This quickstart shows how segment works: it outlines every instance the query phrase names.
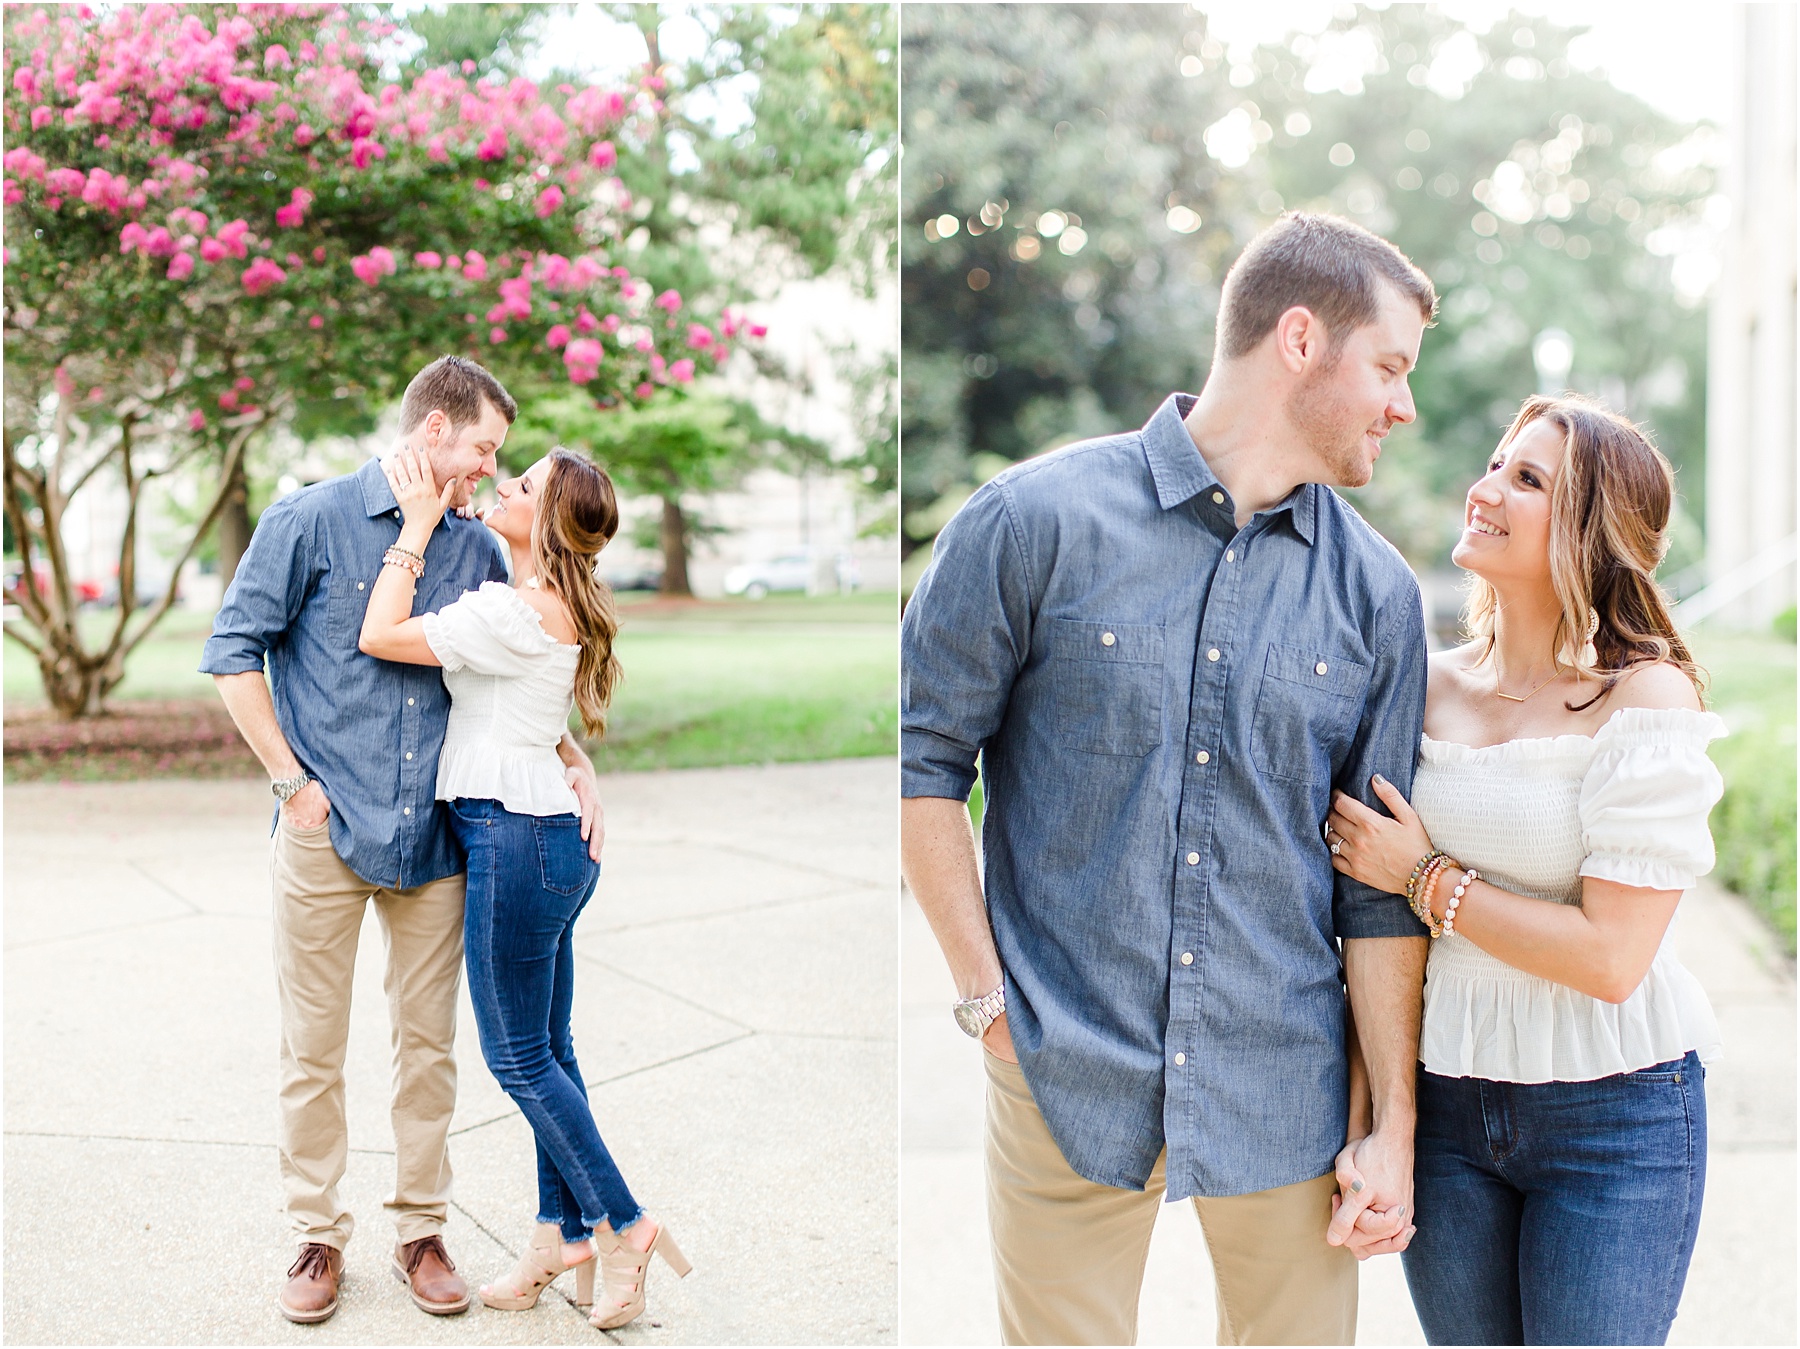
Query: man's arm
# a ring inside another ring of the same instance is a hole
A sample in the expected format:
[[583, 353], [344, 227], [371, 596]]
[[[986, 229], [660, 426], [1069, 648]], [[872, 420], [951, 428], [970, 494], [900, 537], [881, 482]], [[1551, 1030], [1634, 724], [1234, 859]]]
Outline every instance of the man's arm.
[[[973, 828], [965, 801], [938, 797], [914, 797], [901, 800], [901, 859], [904, 878], [929, 922], [951, 970], [960, 1000], [982, 997], [1003, 983], [1003, 971], [989, 925], [980, 881]], [[1016, 1062], [1004, 1013], [983, 1034], [985, 1047], [1007, 1062]]]
[[[966, 801], [977, 779], [976, 759], [1004, 722], [1014, 683], [1030, 651], [1033, 608], [1029, 572], [1016, 523], [1000, 485], [991, 482], [972, 496], [940, 534], [929, 566], [907, 607], [902, 627], [902, 869], [942, 948], [961, 999], [985, 996], [1003, 983], [1004, 973], [989, 923]], [[1006, 1016], [989, 1025], [983, 1043], [1001, 1058], [1016, 1062]]]
[[[276, 503], [263, 513], [215, 616], [213, 630], [203, 650], [200, 670], [213, 676], [220, 695], [241, 735], [274, 779], [293, 778], [305, 771], [277, 722], [264, 669], [269, 650], [286, 636], [314, 580], [311, 517], [295, 509], [291, 499]], [[282, 806], [285, 818], [297, 828], [315, 828], [328, 818], [330, 804], [321, 784], [314, 780]]]
[[[279, 727], [267, 682], [261, 670], [214, 675], [215, 684], [228, 711], [243, 738], [268, 771], [272, 780], [298, 777], [304, 770]], [[328, 818], [330, 803], [316, 778], [280, 807], [291, 824], [300, 829], [315, 829]]]
[[1340, 1154], [1337, 1170], [1343, 1193], [1326, 1235], [1331, 1245], [1349, 1244], [1358, 1257], [1404, 1249], [1404, 1234], [1412, 1219], [1412, 1182], [1416, 1068], [1422, 1010], [1422, 988], [1428, 941], [1422, 937], [1348, 938], [1343, 947], [1354, 1036], [1366, 1074], [1372, 1125], [1366, 1137], [1356, 1139], [1354, 1107], [1350, 1145]]
[[[1334, 924], [1342, 942], [1349, 1002], [1352, 1090], [1360, 1091], [1359, 1078], [1366, 1078], [1370, 1112], [1366, 1125], [1353, 1095], [1349, 1133], [1337, 1167], [1342, 1194], [1326, 1236], [1333, 1245], [1347, 1244], [1360, 1257], [1404, 1249], [1412, 1213], [1412, 1166], [1415, 1078], [1427, 937], [1401, 897], [1362, 884], [1340, 873], [1335, 876]], [[1422, 605], [1416, 585], [1409, 583], [1387, 603], [1378, 619], [1379, 643], [1361, 725], [1336, 785], [1346, 793], [1380, 807], [1371, 781], [1377, 775], [1411, 787], [1423, 718], [1428, 668]]]

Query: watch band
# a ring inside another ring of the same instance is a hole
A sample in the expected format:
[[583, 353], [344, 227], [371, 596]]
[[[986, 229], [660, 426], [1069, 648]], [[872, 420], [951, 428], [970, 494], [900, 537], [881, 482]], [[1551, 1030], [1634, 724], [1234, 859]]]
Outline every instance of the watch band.
[[1005, 1011], [1005, 985], [1003, 980], [1000, 985], [990, 992], [977, 998], [962, 1000], [955, 1004], [953, 1012], [960, 1028], [973, 1038], [980, 1039], [986, 1031]]
[[304, 770], [294, 777], [271, 781], [271, 792], [283, 805], [313, 780]]

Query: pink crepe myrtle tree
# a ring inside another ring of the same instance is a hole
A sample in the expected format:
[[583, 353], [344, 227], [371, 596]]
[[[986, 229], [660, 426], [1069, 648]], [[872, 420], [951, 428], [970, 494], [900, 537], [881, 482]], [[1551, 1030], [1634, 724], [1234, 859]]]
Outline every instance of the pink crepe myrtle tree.
[[[524, 78], [473, 80], [459, 67], [424, 71], [405, 86], [383, 80], [377, 50], [393, 25], [329, 5], [7, 6], [5, 13], [5, 511], [24, 569], [14, 597], [23, 616], [5, 629], [36, 656], [51, 703], [65, 715], [95, 714], [123, 676], [124, 659], [176, 599], [175, 581], [143, 610], [131, 582], [137, 504], [147, 483], [193, 464], [217, 464], [176, 572], [216, 524], [227, 576], [247, 540], [245, 445], [281, 419], [302, 431], [366, 427], [419, 367], [446, 350], [474, 355], [510, 385], [575, 389], [601, 409], [640, 402], [726, 360], [731, 341], [693, 342], [705, 319], [630, 271], [631, 199], [613, 175], [617, 152], [655, 102], [647, 88], [539, 87]], [[125, 481], [129, 512], [119, 564], [119, 614], [109, 637], [86, 646], [74, 621], [79, 599], [60, 534], [70, 497], [104, 468]]]

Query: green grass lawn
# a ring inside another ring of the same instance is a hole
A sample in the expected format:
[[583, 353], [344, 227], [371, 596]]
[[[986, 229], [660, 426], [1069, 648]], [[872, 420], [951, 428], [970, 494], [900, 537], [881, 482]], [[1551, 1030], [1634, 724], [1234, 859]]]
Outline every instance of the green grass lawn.
[[[890, 593], [669, 604], [636, 594], [622, 596], [618, 653], [625, 670], [604, 740], [590, 747], [601, 772], [894, 754], [897, 743], [897, 598]], [[195, 671], [211, 617], [174, 612], [133, 654], [114, 700], [216, 698], [210, 678]], [[43, 704], [35, 662], [16, 642], [5, 643], [4, 694], [10, 707]], [[111, 617], [98, 611], [83, 617], [98, 638]]]
[[1796, 946], [1796, 650], [1793, 642], [1771, 637], [1703, 632], [1694, 641], [1695, 656], [1711, 676], [1707, 703], [1727, 721], [1733, 734], [1711, 746], [1711, 754], [1725, 780], [1727, 790], [1710, 819], [1719, 861], [1714, 876], [1747, 900], [1770, 920], [1792, 955]]

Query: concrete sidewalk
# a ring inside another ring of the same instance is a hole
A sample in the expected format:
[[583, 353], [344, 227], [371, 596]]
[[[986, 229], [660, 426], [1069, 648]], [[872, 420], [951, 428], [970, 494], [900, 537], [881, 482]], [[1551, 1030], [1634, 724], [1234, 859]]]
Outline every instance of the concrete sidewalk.
[[[1675, 934], [1676, 952], [1706, 987], [1722, 1026], [1727, 1057], [1708, 1072], [1710, 1159], [1701, 1229], [1671, 1345], [1793, 1345], [1795, 1341], [1795, 993], [1792, 963], [1776, 955], [1766, 928], [1732, 895], [1704, 882], [1682, 905]], [[905, 1344], [997, 1344], [999, 1334], [986, 1229], [981, 1149], [984, 1078], [978, 1048], [957, 1030], [948, 1011], [955, 992], [928, 925], [910, 895], [903, 900], [902, 951], [901, 1334]], [[1203, 1239], [1190, 1204], [1161, 1207], [1140, 1303], [1140, 1344], [1214, 1344], [1214, 1285]], [[1380, 1257], [1360, 1265], [1359, 1344], [1424, 1345], [1398, 1258]]]
[[[892, 1343], [896, 1337], [896, 762], [887, 759], [627, 775], [602, 780], [608, 828], [604, 878], [579, 927], [575, 1035], [601, 1130], [639, 1198], [670, 1225], [697, 1268], [685, 1282], [656, 1265], [644, 1318], [603, 1336], [562, 1297], [547, 1293], [534, 1311], [431, 1318], [414, 1309], [388, 1269], [394, 1233], [380, 1206], [394, 1183], [382, 942], [372, 911], [362, 933], [347, 1080], [352, 1155], [343, 1193], [357, 1219], [337, 1316], [316, 1328], [289, 1325], [273, 1304], [292, 1256], [274, 1154], [277, 1037], [266, 880], [271, 799], [262, 781], [23, 785], [5, 789], [6, 894], [4, 1339], [9, 1343], [280, 1344]], [[446, 1243], [472, 1286], [505, 1273], [528, 1238], [536, 1204], [532, 1133], [483, 1065], [464, 989], [452, 1158], [457, 1173]]]

